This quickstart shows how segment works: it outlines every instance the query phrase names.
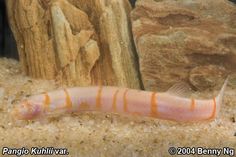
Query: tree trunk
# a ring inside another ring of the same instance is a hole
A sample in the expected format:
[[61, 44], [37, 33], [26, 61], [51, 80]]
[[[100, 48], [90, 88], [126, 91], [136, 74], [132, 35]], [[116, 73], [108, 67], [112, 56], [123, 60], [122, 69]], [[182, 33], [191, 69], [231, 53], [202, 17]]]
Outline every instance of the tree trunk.
[[21, 64], [24, 72], [28, 75], [33, 77], [47, 79], [57, 79], [69, 85], [78, 85], [83, 86], [100, 84], [122, 86], [133, 88], [140, 88], [140, 81], [138, 73], [137, 60], [131, 34], [129, 15], [131, 8], [128, 0], [110, 0], [112, 1], [101, 0], [13, 0], [6, 1], [10, 24], [16, 40]]

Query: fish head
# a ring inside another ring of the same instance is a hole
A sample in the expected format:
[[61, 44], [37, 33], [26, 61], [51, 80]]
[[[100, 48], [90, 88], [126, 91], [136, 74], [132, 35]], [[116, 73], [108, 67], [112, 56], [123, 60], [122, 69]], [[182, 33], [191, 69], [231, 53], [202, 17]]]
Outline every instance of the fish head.
[[41, 115], [43, 114], [42, 104], [40, 103], [34, 102], [27, 100], [25, 100], [23, 101], [14, 108], [11, 113], [14, 118], [21, 120], [32, 120], [37, 118]]

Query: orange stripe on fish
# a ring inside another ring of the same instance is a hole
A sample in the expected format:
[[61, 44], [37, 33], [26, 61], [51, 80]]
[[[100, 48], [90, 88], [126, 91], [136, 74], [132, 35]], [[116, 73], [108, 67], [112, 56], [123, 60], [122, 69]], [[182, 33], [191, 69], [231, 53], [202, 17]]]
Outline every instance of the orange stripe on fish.
[[101, 104], [102, 88], [102, 86], [99, 86], [98, 89], [96, 99], [96, 108], [99, 109], [100, 109], [102, 105]]
[[196, 105], [195, 100], [193, 97], [191, 100], [191, 106], [190, 110], [193, 111], [194, 111]]
[[157, 96], [156, 98], [157, 93], [155, 92], [153, 92], [151, 96], [151, 105], [150, 103], [151, 109], [151, 116], [153, 117], [157, 117], [158, 113], [157, 104]]
[[51, 101], [49, 96], [47, 92], [45, 92], [44, 95], [44, 109], [48, 109], [50, 105]]
[[117, 97], [119, 90], [116, 90], [115, 94], [113, 96], [112, 101], [113, 99], [112, 104], [112, 110], [115, 112], [117, 109], [116, 105], [117, 99]]
[[128, 108], [127, 95], [129, 89], [126, 89], [123, 95], [123, 106], [124, 112], [128, 112]]
[[66, 97], [66, 108], [70, 109], [71, 107], [72, 109], [72, 102], [69, 94], [67, 90], [65, 88], [64, 90]]

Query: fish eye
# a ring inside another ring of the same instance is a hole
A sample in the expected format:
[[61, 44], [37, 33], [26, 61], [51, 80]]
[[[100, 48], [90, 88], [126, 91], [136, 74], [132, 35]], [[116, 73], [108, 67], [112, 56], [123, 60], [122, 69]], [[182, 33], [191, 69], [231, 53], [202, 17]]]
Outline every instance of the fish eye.
[[32, 105], [27, 101], [23, 102], [21, 105], [22, 109], [25, 109], [27, 111], [32, 111]]

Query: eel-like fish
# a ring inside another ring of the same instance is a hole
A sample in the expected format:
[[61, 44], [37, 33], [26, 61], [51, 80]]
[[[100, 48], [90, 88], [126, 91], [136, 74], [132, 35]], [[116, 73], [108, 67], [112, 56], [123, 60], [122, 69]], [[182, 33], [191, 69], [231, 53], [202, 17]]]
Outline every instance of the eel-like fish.
[[218, 95], [210, 99], [200, 99], [188, 98], [181, 96], [184, 93], [188, 93], [186, 86], [181, 83], [174, 86], [166, 92], [161, 93], [115, 87], [107, 86], [78, 87], [63, 89], [32, 96], [24, 100], [13, 109], [12, 114], [15, 119], [26, 120], [30, 120], [48, 117], [58, 114], [77, 112], [89, 111], [112, 112], [122, 114], [131, 114], [143, 116], [147, 116], [176, 121], [188, 121], [186, 122], [213, 120], [218, 115], [222, 101], [224, 92], [228, 79], [226, 79]]

